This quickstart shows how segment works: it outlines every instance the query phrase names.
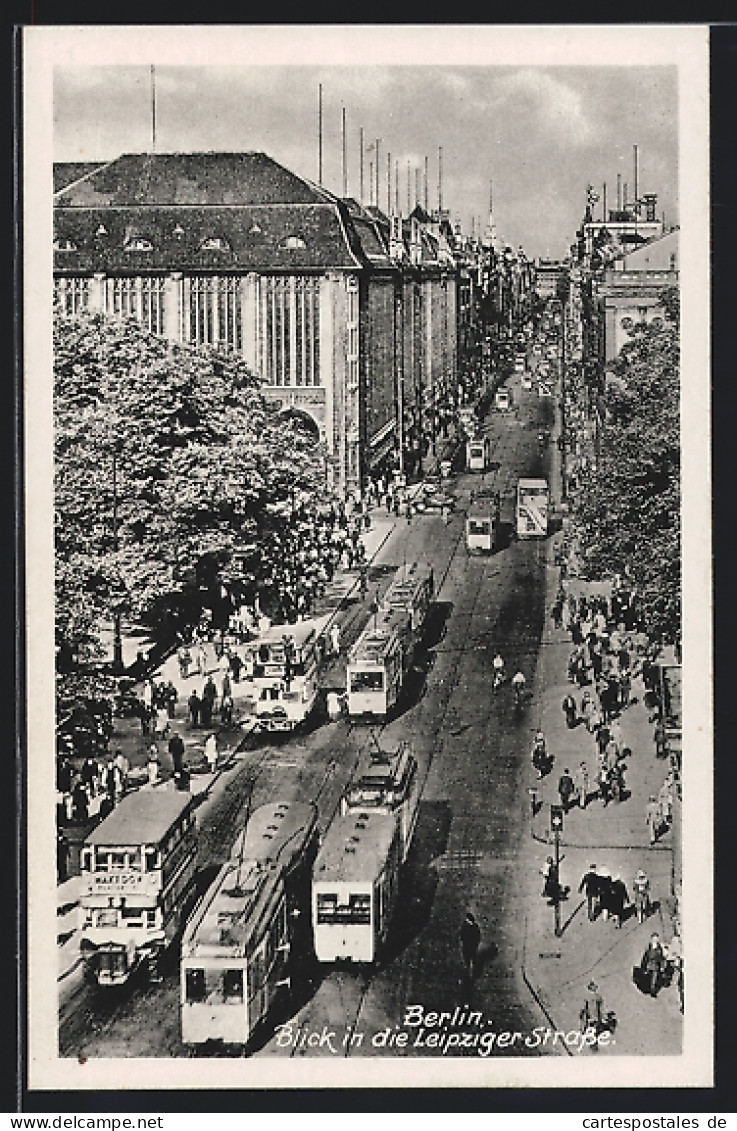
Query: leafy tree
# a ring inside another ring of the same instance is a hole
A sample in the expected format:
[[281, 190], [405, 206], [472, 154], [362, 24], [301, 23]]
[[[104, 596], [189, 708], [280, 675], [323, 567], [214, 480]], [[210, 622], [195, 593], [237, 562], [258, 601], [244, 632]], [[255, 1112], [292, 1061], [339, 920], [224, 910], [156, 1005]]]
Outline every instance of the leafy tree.
[[175, 345], [149, 333], [138, 324], [86, 314], [74, 319], [57, 316], [54, 329], [55, 461], [57, 645], [60, 670], [74, 669], [100, 657], [100, 628], [124, 616], [150, 623], [162, 637], [195, 620], [204, 606], [224, 615], [232, 598], [251, 596], [274, 580], [266, 571], [286, 567], [266, 559], [263, 545], [278, 513], [290, 513], [300, 505], [310, 514], [325, 501], [323, 482], [324, 453], [292, 418], [284, 417], [261, 394], [258, 380], [235, 355]]
[[664, 318], [634, 325], [614, 365], [614, 375], [607, 383], [604, 395], [605, 417], [596, 464], [584, 473], [576, 509], [577, 528], [589, 575], [600, 579], [618, 573], [629, 577], [638, 590], [645, 630], [674, 640], [680, 632], [681, 604], [679, 360], [678, 333], [678, 291], [670, 290], [661, 296]]

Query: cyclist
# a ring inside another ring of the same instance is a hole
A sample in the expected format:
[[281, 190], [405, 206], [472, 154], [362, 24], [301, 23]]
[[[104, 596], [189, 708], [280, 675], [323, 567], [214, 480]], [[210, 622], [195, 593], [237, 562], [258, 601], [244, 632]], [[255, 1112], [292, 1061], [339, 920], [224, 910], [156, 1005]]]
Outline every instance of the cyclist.
[[521, 671], [517, 671], [513, 677], [511, 682], [515, 695], [515, 699], [517, 703], [521, 702], [526, 684], [526, 679], [524, 675]]
[[503, 682], [505, 677], [504, 668], [504, 661], [500, 654], [497, 653], [494, 657], [492, 663], [494, 676], [493, 681], [494, 688], [498, 687]]

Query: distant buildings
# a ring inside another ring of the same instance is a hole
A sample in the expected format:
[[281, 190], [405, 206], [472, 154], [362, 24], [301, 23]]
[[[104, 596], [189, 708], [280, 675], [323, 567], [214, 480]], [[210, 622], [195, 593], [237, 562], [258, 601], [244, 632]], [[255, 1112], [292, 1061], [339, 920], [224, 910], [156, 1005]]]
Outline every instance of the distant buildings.
[[128, 154], [105, 164], [60, 165], [55, 168], [54, 247], [54, 293], [63, 312], [72, 315], [85, 308], [134, 319], [171, 340], [235, 350], [264, 381], [264, 393], [286, 412], [298, 414], [327, 446], [329, 475], [338, 492], [360, 491], [368, 477], [388, 471], [416, 472], [454, 416], [458, 397], [458, 328], [472, 316], [477, 279], [457, 251], [447, 214], [416, 209], [404, 219], [342, 199], [294, 174], [263, 153], [200, 153], [192, 154]]

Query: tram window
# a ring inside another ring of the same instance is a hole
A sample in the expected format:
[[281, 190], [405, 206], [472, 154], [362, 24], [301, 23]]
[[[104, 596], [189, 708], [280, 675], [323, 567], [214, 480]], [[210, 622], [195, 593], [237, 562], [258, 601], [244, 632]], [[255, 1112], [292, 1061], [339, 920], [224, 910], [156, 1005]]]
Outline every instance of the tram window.
[[142, 865], [142, 858], [140, 849], [130, 850], [128, 861], [128, 867], [134, 871], [141, 871]]
[[155, 908], [151, 908], [146, 910], [146, 929], [154, 929], [157, 925], [156, 923], [157, 913]]
[[285, 691], [282, 697], [284, 701], [293, 702], [299, 701], [300, 697], [300, 693], [295, 691]]
[[243, 971], [240, 969], [227, 969], [223, 971], [223, 997], [226, 1002], [238, 1003], [243, 1001]]
[[357, 671], [351, 672], [351, 692], [381, 692], [384, 688], [384, 672], [380, 670], [378, 671]]
[[143, 908], [127, 908], [125, 907], [121, 909], [122, 925], [129, 926], [143, 926]]
[[482, 520], [468, 519], [468, 532], [472, 535], [488, 535], [490, 530], [490, 522]]
[[339, 923], [364, 924], [370, 923], [371, 917], [371, 894], [350, 894], [347, 904], [338, 904], [336, 894], [318, 893], [317, 900], [317, 924]]
[[161, 865], [159, 852], [154, 848], [148, 848], [145, 853], [145, 871], [152, 871], [157, 870]]
[[205, 971], [200, 968], [187, 968], [185, 972], [185, 984], [186, 1000], [189, 1002], [201, 1002], [205, 1000], [206, 994], [206, 990]]
[[111, 908], [106, 908], [98, 910], [95, 924], [97, 928], [114, 927], [118, 927], [118, 910]]
[[258, 653], [259, 661], [263, 664], [268, 663], [270, 658], [270, 651], [268, 645], [260, 645], [258, 649]]

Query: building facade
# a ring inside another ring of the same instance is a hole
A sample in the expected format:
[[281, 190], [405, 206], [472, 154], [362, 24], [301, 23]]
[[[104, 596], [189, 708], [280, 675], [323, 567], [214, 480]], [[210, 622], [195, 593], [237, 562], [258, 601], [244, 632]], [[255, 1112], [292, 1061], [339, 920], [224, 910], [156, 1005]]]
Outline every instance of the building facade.
[[59, 166], [55, 169], [54, 286], [59, 309], [71, 316], [85, 309], [136, 319], [153, 332], [175, 341], [233, 350], [261, 377], [266, 398], [307, 421], [326, 448], [329, 478], [339, 493], [360, 492], [369, 475], [417, 464], [423, 405], [452, 396], [455, 386], [457, 269], [453, 256], [431, 224], [391, 217], [337, 197], [299, 177], [262, 153], [206, 153], [202, 154], [130, 154], [101, 165]]

